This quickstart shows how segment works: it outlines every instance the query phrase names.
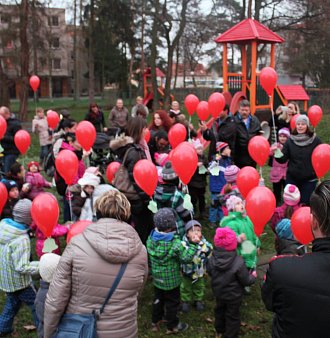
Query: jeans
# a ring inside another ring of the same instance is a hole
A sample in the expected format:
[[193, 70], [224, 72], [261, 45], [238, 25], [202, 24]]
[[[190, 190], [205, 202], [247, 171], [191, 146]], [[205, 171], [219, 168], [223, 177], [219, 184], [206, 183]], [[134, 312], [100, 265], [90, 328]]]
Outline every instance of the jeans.
[[51, 145], [43, 145], [45, 146], [41, 146], [40, 151], [40, 155], [39, 155], [41, 163], [42, 162], [43, 162], [48, 153], [50, 146]]
[[213, 223], [216, 223], [220, 221], [223, 217], [223, 213], [221, 205], [218, 197], [218, 193], [212, 193], [211, 191], [211, 205], [209, 209], [209, 221]]
[[38, 320], [36, 314], [34, 303], [36, 295], [35, 290], [30, 286], [26, 288], [18, 291], [6, 293], [6, 302], [3, 309], [2, 313], [0, 316], [0, 333], [9, 333], [13, 331], [13, 324], [14, 318], [18, 312], [23, 302], [24, 303], [29, 306], [32, 312], [33, 319], [36, 327], [38, 327]]
[[4, 155], [3, 160], [3, 171], [4, 173], [8, 173], [10, 169], [11, 166], [15, 163], [18, 156], [17, 154], [7, 154], [9, 155]]

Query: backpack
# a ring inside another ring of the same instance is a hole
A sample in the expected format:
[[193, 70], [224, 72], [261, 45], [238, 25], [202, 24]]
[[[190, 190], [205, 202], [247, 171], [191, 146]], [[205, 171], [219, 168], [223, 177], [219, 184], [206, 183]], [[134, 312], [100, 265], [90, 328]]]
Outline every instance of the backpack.
[[47, 154], [44, 160], [44, 170], [47, 176], [50, 177], [54, 177], [55, 171], [56, 170], [55, 165], [55, 158], [58, 153], [63, 141], [63, 139], [58, 139], [54, 144], [50, 146]]

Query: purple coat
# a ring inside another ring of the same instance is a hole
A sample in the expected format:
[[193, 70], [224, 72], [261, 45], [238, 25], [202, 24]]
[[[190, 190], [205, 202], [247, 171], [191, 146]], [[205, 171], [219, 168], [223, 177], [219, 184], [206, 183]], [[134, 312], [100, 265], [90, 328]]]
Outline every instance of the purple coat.
[[286, 179], [286, 175], [288, 163], [288, 161], [282, 164], [276, 161], [276, 157], [275, 159], [274, 154], [271, 150], [270, 155], [272, 158], [272, 167], [270, 173], [270, 182], [274, 183], [278, 183], [279, 182], [283, 179], [285, 180]]
[[27, 172], [26, 175], [25, 180], [26, 178], [26, 183], [30, 183], [30, 190], [27, 195], [27, 197], [31, 200], [32, 200], [39, 194], [43, 192], [44, 192], [44, 187], [50, 188], [52, 183], [48, 182], [38, 171], [37, 173]]

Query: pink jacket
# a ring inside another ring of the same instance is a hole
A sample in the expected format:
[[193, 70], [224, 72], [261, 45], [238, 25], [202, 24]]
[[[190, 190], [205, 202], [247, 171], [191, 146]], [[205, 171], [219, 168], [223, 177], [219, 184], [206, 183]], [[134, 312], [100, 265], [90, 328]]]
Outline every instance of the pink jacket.
[[44, 192], [44, 187], [50, 188], [52, 183], [48, 182], [38, 171], [37, 173], [27, 172], [25, 178], [25, 182], [30, 184], [30, 190], [27, 194], [27, 198], [31, 199], [32, 200], [39, 194], [43, 192]]
[[277, 183], [281, 181], [281, 179], [286, 179], [286, 175], [288, 163], [288, 161], [283, 164], [281, 164], [278, 162], [277, 162], [275, 157], [273, 151], [270, 151], [270, 156], [273, 157], [272, 160], [272, 167], [270, 173], [270, 181], [273, 183]]
[[[73, 182], [73, 184], [77, 184], [79, 179], [83, 177], [86, 168], [83, 160], [82, 158], [79, 162], [78, 166], [78, 170], [77, 174], [74, 179]], [[74, 152], [75, 150], [76, 149], [67, 143], [66, 142], [62, 142], [61, 149], [63, 149], [70, 150]]]
[[[272, 217], [270, 225], [275, 234], [275, 228], [278, 223], [283, 219], [285, 218], [285, 212], [288, 206], [285, 202], [281, 205], [282, 206], [276, 208]], [[295, 211], [301, 207], [300, 205], [297, 205], [293, 206], [293, 211]]]

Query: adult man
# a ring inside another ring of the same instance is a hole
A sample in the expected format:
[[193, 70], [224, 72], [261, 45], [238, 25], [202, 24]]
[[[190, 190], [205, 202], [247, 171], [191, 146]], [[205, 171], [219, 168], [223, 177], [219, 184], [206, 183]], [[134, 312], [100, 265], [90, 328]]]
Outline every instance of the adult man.
[[137, 96], [136, 100], [136, 104], [133, 106], [131, 112], [131, 116], [133, 117], [137, 116], [137, 110], [142, 108], [142, 105], [146, 115], [145, 113], [145, 117], [147, 117], [149, 113], [148, 107], [143, 104], [143, 98], [141, 96]]
[[205, 122], [201, 122], [200, 126], [203, 133], [203, 139], [210, 141], [209, 151], [208, 156], [209, 161], [211, 161], [212, 157], [216, 152], [216, 142], [226, 142], [229, 146], [232, 151], [232, 157], [234, 150], [235, 146], [236, 130], [236, 124], [233, 116], [229, 112], [229, 106], [226, 104], [218, 119], [215, 120], [211, 128], [208, 129]]
[[121, 129], [121, 131], [124, 131], [126, 127], [128, 119], [129, 113], [126, 107], [124, 107], [124, 104], [122, 99], [117, 99], [116, 105], [111, 111], [108, 118], [110, 127], [117, 128]]
[[267, 272], [265, 281], [262, 287], [262, 297], [267, 309], [275, 313], [273, 322], [272, 337], [277, 338], [283, 337], [294, 338], [329, 338], [330, 326], [329, 318], [330, 314], [330, 214], [330, 181], [328, 180], [321, 183], [315, 190], [312, 195], [310, 200], [311, 214], [311, 228], [314, 238], [312, 245], [312, 253], [305, 254], [304, 256], [281, 256], [271, 261]]
[[240, 103], [238, 112], [235, 116], [236, 128], [236, 135], [234, 157], [234, 162], [239, 168], [243, 168], [245, 166], [249, 166], [256, 167], [256, 163], [250, 156], [248, 150], [248, 144], [250, 139], [255, 136], [258, 135], [261, 130], [260, 122], [257, 117], [251, 115], [250, 110], [250, 104], [248, 100], [242, 100]]
[[5, 173], [9, 172], [11, 166], [16, 160], [19, 154], [19, 151], [16, 146], [14, 140], [15, 135], [18, 130], [22, 129], [22, 127], [19, 120], [13, 117], [8, 107], [2, 106], [0, 109], [0, 115], [5, 119], [7, 123], [7, 127], [6, 132], [4, 136], [1, 141], [1, 144], [4, 150], [3, 153], [4, 154], [3, 161], [3, 170]]

